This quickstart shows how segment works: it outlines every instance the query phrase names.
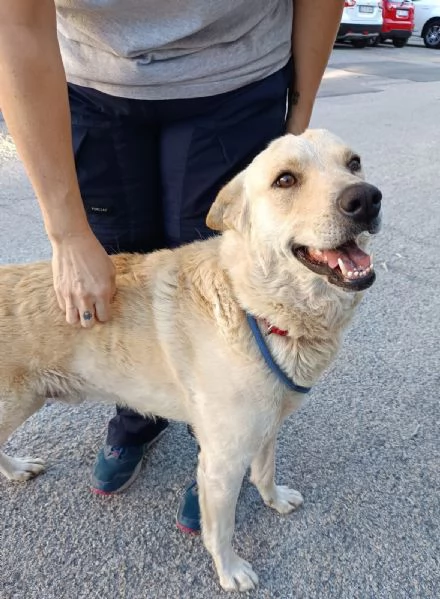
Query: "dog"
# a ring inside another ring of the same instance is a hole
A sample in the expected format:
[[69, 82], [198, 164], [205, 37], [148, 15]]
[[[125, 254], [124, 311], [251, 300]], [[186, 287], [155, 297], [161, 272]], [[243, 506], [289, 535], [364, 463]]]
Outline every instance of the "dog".
[[[0, 337], [5, 351], [0, 354], [0, 444], [50, 397], [69, 402], [95, 400], [129, 407], [147, 416], [152, 414], [190, 423], [200, 446], [197, 476], [204, 543], [214, 561], [222, 588], [243, 591], [255, 588], [258, 579], [250, 564], [236, 554], [231, 546], [237, 497], [247, 468], [265, 504], [285, 515], [303, 504], [300, 492], [275, 484], [275, 449], [277, 433], [283, 420], [300, 405], [304, 392], [311, 388], [335, 357], [342, 335], [363, 293], [375, 280], [374, 266], [365, 250], [368, 238], [380, 230], [381, 191], [365, 181], [360, 156], [327, 130], [307, 130], [302, 136], [286, 135], [275, 140], [219, 192], [207, 216], [208, 227], [222, 234], [172, 250], [162, 250], [147, 255], [123, 254], [114, 256], [117, 288], [110, 322], [88, 328], [67, 324], [54, 295], [50, 262], [0, 267]], [[45, 469], [39, 458], [14, 458], [0, 452], [0, 472], [12, 481], [25, 481]]]

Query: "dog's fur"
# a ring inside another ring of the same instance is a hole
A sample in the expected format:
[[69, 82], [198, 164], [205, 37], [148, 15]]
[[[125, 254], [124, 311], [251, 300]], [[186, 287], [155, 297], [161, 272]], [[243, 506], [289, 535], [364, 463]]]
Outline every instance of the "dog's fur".
[[[287, 135], [275, 141], [220, 192], [208, 216], [208, 225], [224, 234], [173, 250], [165, 250], [147, 255], [118, 255], [113, 258], [117, 273], [117, 290], [110, 322], [87, 329], [66, 324], [54, 294], [50, 263], [0, 267], [0, 337], [3, 349], [0, 358], [0, 444], [50, 396], [69, 402], [94, 399], [127, 406], [145, 415], [154, 414], [192, 424], [200, 446], [198, 477], [204, 543], [213, 557], [223, 589], [248, 590], [258, 582], [250, 565], [233, 552], [232, 543], [236, 502], [246, 469], [251, 465], [251, 476], [265, 503], [281, 513], [289, 513], [303, 502], [299, 492], [274, 483], [274, 460], [276, 435], [282, 421], [300, 404], [301, 396], [285, 387], [265, 365], [245, 318], [245, 310], [289, 332], [287, 337], [272, 335], [266, 339], [278, 364], [299, 385], [312, 386], [335, 356], [343, 330], [362, 294], [347, 292], [307, 268], [292, 255], [292, 242], [316, 248], [333, 248], [362, 233], [336, 209], [336, 199], [343, 188], [363, 180], [362, 172], [353, 173], [346, 167], [351, 151], [329, 132], [312, 130], [299, 137]], [[0, 472], [11, 480], [23, 481], [43, 471], [42, 460], [11, 458], [0, 452]], [[298, 183], [286, 189], [273, 184], [284, 171], [294, 172]]]

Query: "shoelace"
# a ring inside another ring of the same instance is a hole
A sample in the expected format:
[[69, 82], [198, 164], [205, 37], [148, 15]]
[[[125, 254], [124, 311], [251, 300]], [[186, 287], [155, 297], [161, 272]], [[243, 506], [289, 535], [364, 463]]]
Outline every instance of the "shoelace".
[[110, 449], [109, 456], [119, 459], [122, 454], [124, 450], [124, 448], [122, 447], [111, 447]]

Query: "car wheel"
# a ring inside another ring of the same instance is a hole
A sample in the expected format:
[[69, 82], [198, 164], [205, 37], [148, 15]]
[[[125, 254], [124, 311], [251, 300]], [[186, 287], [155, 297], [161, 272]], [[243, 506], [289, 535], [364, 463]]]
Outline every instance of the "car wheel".
[[366, 47], [367, 43], [367, 41], [365, 40], [353, 40], [351, 43], [354, 48], [356, 48], [361, 49]]
[[435, 19], [429, 23], [425, 28], [423, 35], [423, 39], [424, 43], [427, 48], [436, 49], [440, 49], [440, 19]]
[[397, 48], [401, 48], [405, 46], [407, 44], [407, 40], [402, 38], [395, 38], [393, 39], [392, 40], [393, 46]]

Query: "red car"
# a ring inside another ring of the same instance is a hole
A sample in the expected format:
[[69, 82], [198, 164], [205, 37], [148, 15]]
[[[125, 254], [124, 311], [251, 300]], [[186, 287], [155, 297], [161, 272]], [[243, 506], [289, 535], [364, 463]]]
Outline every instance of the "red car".
[[394, 46], [399, 48], [405, 46], [412, 33], [414, 26], [414, 7], [411, 0], [382, 0], [383, 25], [380, 33], [373, 43], [373, 46], [385, 41], [390, 38]]

